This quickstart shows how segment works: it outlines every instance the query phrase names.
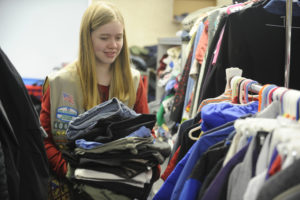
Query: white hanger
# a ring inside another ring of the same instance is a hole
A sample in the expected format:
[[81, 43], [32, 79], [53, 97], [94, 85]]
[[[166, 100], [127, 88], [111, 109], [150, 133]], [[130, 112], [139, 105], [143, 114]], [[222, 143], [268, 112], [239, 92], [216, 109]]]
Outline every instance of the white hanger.
[[225, 90], [228, 89], [232, 88], [231, 85], [231, 79], [236, 76], [240, 76], [238, 77], [242, 76], [242, 72], [244, 72], [240, 69], [235, 67], [229, 67], [231, 68], [227, 68], [226, 71], [226, 85]]
[[296, 119], [297, 112], [300, 112], [297, 109], [297, 104], [298, 100], [300, 97], [300, 91], [290, 89], [283, 95], [281, 103], [282, 103], [282, 108], [283, 108], [282, 112], [285, 114], [291, 115], [289, 116]]
[[190, 130], [188, 133], [189, 138], [193, 140], [198, 140], [200, 137], [200, 133], [198, 137], [195, 137], [192, 135], [193, 133], [194, 132], [201, 129], [201, 126], [200, 125]]

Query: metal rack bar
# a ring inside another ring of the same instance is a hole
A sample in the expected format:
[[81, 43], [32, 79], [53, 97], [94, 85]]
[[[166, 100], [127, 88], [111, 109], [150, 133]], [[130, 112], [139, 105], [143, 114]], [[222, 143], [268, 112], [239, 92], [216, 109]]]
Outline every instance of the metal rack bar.
[[284, 87], [289, 88], [290, 68], [290, 63], [291, 45], [291, 38], [292, 20], [292, 12], [293, 0], [286, 0], [286, 38], [285, 57], [285, 70]]

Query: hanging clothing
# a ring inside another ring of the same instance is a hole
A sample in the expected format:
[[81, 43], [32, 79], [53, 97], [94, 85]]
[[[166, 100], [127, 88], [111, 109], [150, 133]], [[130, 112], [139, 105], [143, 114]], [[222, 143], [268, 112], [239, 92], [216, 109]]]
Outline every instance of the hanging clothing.
[[[262, 84], [271, 83], [278, 85], [283, 85], [284, 81], [284, 69], [285, 31], [284, 20], [279, 16], [267, 12], [260, 4], [257, 4], [244, 10], [229, 15], [226, 23], [222, 42], [216, 65], [211, 67], [211, 72], [206, 77], [207, 84], [203, 89], [203, 94], [201, 100], [219, 95], [223, 92], [225, 84], [224, 80], [225, 74], [225, 69], [232, 66], [239, 66], [243, 71], [243, 75], [257, 81]], [[299, 66], [300, 60], [296, 53], [300, 51], [300, 30], [297, 28], [292, 28], [291, 51], [290, 88], [296, 89], [300, 89], [300, 86], [296, 74], [300, 74], [300, 69], [295, 66]], [[293, 27], [300, 27], [300, 17], [293, 17]], [[282, 38], [282, 40], [278, 40], [278, 38]], [[264, 75], [268, 73], [268, 77]]]
[[0, 101], [2, 105], [1, 114], [1, 131], [0, 136], [4, 154], [5, 155], [7, 175], [7, 183], [9, 199], [47, 199], [47, 186], [49, 175], [49, 168], [45, 151], [43, 144], [43, 137], [45, 137], [45, 133], [41, 126], [35, 109], [22, 80], [19, 74], [4, 52], [0, 48], [0, 68], [1, 80]]

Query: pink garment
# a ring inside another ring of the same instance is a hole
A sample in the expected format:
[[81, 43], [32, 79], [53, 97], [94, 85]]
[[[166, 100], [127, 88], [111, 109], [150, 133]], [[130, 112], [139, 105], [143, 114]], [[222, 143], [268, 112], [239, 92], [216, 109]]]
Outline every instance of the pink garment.
[[[221, 31], [220, 35], [216, 48], [214, 52], [214, 56], [213, 59], [212, 64], [215, 65], [217, 60], [220, 48], [221, 43], [223, 38], [224, 30], [225, 26], [224, 26]], [[242, 8], [244, 4], [242, 3], [238, 4], [235, 4], [227, 7], [227, 11], [226, 11], [228, 15], [236, 11], [235, 9], [239, 10], [240, 9]]]
[[217, 58], [219, 53], [220, 47], [223, 37], [225, 27], [224, 25], [221, 31], [220, 35], [216, 48], [214, 52], [214, 55], [212, 63], [214, 65], [216, 64]]

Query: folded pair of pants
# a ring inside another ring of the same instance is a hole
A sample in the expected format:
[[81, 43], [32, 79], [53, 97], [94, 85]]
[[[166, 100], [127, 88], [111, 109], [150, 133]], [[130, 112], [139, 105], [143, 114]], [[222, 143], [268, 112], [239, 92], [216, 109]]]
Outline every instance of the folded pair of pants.
[[144, 151], [151, 150], [156, 151], [162, 154], [165, 158], [169, 156], [171, 152], [171, 146], [166, 142], [162, 142], [158, 140], [155, 140], [155, 142], [150, 144], [151, 143], [147, 144], [138, 146], [137, 148], [140, 153], [140, 151]]
[[159, 152], [157, 150], [141, 149], [140, 151], [139, 149], [137, 154], [133, 154], [129, 151], [128, 150], [118, 151], [112, 151], [101, 154], [90, 153], [88, 152], [83, 155], [79, 155], [82, 157], [94, 159], [110, 159], [108, 158], [115, 159], [125, 158], [130, 159], [141, 159], [148, 160], [148, 161], [157, 165], [157, 164], [161, 164], [165, 161], [166, 157], [165, 157]]
[[92, 149], [75, 148], [75, 150], [74, 150], [76, 154], [83, 155], [86, 153], [92, 153], [99, 154], [115, 150], [131, 150], [129, 151], [133, 154], [137, 154], [138, 153], [137, 146], [145, 144], [153, 143], [154, 139], [152, 136], [150, 137], [143, 138], [137, 137], [129, 137], [123, 138], [107, 143], [104, 144], [100, 146], [98, 146]]
[[145, 187], [148, 187], [149, 184], [145, 184], [144, 188], [137, 187], [127, 184], [116, 182], [101, 182], [88, 180], [74, 179], [73, 180], [73, 181], [80, 189], [82, 185], [88, 185], [97, 188], [107, 189], [117, 193], [120, 194], [130, 197], [132, 199], [136, 198], [140, 200], [144, 199], [146, 200], [146, 198], [142, 198], [144, 195], [145, 191]]
[[75, 179], [90, 180], [101, 182], [101, 181], [106, 182], [110, 181], [113, 182], [117, 182], [124, 183], [138, 187], [139, 187], [143, 188], [145, 183], [150, 183], [150, 181], [152, 177], [152, 169], [141, 173], [136, 176], [135, 176], [130, 179], [126, 179], [117, 175], [110, 173], [85, 169], [84, 169], [79, 168], [75, 169], [74, 174]]
[[[103, 143], [99, 142], [91, 141], [87, 141], [83, 139], [78, 139], [80, 140], [76, 140], [75, 143], [77, 147], [85, 149], [93, 149], [103, 145]], [[143, 126], [126, 137], [151, 137], [151, 130]]]
[[[103, 160], [99, 159], [95, 159], [81, 158], [80, 160], [77, 168], [91, 169], [92, 170], [105, 172], [110, 173], [117, 175], [126, 179], [129, 179], [155, 166], [154, 164], [149, 165], [147, 160], [139, 159], [131, 159], [123, 160], [107, 159]], [[139, 161], [142, 160], [142, 162]]]
[[112, 140], [116, 140], [127, 136], [131, 134], [142, 127], [143, 126], [148, 129], [152, 130], [156, 122], [156, 115], [152, 114], [142, 114], [136, 117], [120, 121], [117, 121], [110, 124], [107, 129], [107, 133], [108, 135], [112, 135]]
[[131, 134], [139, 129], [144, 126], [145, 127], [151, 130], [154, 126], [156, 122], [156, 116], [152, 114], [141, 114], [137, 116], [127, 119], [122, 120], [120, 119], [107, 119], [99, 121], [92, 129], [86, 130], [79, 130], [77, 136], [72, 138], [72, 140], [68, 139], [71, 141], [77, 140], [79, 139], [83, 139], [87, 141], [93, 141], [103, 143], [107, 143], [127, 136]]
[[132, 118], [139, 115], [136, 112], [125, 105], [120, 101], [116, 98], [113, 98], [109, 100], [100, 104], [85, 112], [76, 117], [75, 119], [71, 121], [68, 128], [66, 132], [67, 138], [71, 140], [79, 135], [83, 134], [87, 132], [91, 129], [100, 121], [101, 121], [112, 118], [119, 119], [125, 119]]

